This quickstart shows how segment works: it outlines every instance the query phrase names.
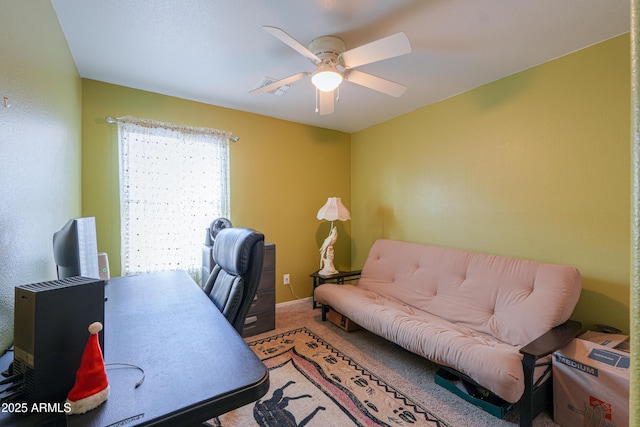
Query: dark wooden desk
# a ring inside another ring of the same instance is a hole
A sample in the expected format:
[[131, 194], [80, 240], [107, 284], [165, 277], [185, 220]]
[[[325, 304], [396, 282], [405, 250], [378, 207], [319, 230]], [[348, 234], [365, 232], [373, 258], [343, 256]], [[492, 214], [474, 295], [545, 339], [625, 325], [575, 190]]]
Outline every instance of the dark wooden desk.
[[105, 289], [104, 357], [106, 363], [125, 363], [139, 366], [145, 371], [145, 379], [141, 386], [133, 388], [143, 374], [136, 369], [106, 366], [111, 390], [108, 400], [97, 408], [83, 415], [45, 414], [25, 416], [0, 412], [0, 426], [14, 426], [57, 425], [103, 427], [115, 425], [138, 426], [174, 426], [193, 425], [257, 400], [267, 392], [269, 385], [268, 370], [190, 277], [185, 272], [169, 272], [110, 279]]

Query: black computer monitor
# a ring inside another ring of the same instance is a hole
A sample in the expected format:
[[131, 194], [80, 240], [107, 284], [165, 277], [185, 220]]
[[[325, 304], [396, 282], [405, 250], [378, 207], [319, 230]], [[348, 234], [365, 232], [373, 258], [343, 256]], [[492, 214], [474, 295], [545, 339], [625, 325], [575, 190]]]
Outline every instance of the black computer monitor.
[[53, 244], [54, 260], [57, 266], [58, 279], [62, 279], [75, 276], [80, 276], [90, 278], [100, 278], [99, 269], [97, 243], [95, 218], [92, 217], [70, 219], [60, 230], [53, 235]]

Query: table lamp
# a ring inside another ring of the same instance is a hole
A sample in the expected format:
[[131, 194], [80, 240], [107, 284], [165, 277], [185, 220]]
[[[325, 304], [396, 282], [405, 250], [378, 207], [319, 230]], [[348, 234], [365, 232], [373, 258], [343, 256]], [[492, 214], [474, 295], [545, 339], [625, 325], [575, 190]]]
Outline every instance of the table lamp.
[[345, 221], [350, 219], [350, 214], [348, 210], [342, 203], [340, 197], [329, 197], [325, 205], [321, 207], [317, 214], [317, 219], [331, 221], [331, 227], [329, 235], [324, 241], [320, 249], [320, 270], [318, 274], [325, 277], [333, 275], [338, 273], [333, 264], [334, 254], [333, 246], [337, 239], [338, 233], [332, 222], [336, 220]]

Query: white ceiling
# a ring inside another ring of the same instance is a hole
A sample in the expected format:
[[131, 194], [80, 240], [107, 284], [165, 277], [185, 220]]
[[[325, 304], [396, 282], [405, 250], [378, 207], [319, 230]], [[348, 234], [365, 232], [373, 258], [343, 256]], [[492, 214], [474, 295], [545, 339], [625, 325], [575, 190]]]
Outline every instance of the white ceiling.
[[[630, 0], [247, 0], [51, 0], [81, 76], [87, 78], [351, 133], [542, 63], [629, 31], [630, 21]], [[400, 31], [406, 32], [412, 46], [410, 54], [363, 66], [357, 69], [408, 86], [403, 96], [396, 98], [347, 82], [343, 83], [334, 114], [322, 116], [315, 112], [315, 93], [309, 77], [299, 81], [282, 96], [249, 94], [266, 76], [278, 79], [303, 71], [314, 71], [312, 63], [262, 29], [263, 25], [279, 27], [305, 46], [320, 35], [336, 35], [343, 39], [349, 49]]]

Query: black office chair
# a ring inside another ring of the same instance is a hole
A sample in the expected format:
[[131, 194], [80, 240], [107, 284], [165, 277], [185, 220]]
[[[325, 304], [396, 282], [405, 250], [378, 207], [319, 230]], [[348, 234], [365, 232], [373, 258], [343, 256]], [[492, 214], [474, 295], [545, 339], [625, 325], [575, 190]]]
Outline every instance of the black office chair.
[[245, 228], [227, 228], [221, 230], [216, 236], [213, 249], [213, 258], [216, 264], [203, 289], [216, 306], [223, 314], [241, 336], [247, 313], [255, 297], [263, 265], [264, 251], [264, 235], [254, 230]]

